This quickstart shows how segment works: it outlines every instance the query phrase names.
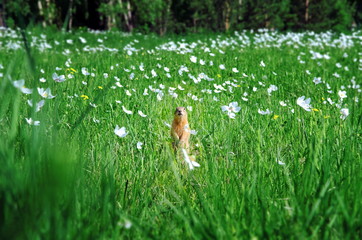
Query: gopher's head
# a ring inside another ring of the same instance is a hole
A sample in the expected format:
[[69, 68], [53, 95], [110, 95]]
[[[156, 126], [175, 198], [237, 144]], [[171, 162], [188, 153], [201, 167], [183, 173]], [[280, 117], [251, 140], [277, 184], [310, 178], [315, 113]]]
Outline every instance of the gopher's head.
[[177, 107], [174, 113], [175, 117], [178, 118], [187, 117], [187, 115], [186, 108], [184, 107]]

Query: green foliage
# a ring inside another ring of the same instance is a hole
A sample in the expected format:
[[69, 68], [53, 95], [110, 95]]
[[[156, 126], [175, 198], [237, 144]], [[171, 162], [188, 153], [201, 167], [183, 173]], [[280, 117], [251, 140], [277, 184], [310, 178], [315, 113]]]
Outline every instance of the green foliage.
[[26, 19], [28, 19], [31, 13], [29, 0], [13, 0], [15, 1], [10, 1], [6, 2], [6, 9], [7, 11], [6, 20], [9, 26], [14, 28], [15, 26], [26, 27]]
[[[57, 0], [38, 0], [34, 1], [24, 0], [5, 1], [2, 13], [6, 17], [8, 26], [26, 26], [29, 22], [39, 23], [44, 26], [55, 25], [59, 27], [67, 26], [70, 18], [73, 27], [84, 27], [103, 29], [109, 29], [113, 28], [125, 31], [152, 32], [162, 35], [168, 32], [177, 33], [214, 31], [214, 32], [264, 28], [283, 30], [301, 30], [306, 29], [320, 31], [330, 29], [341, 32], [349, 31], [353, 26], [360, 26], [362, 5], [360, 1], [350, 0], [338, 0], [334, 1], [326, 0], [269, 0], [265, 1], [257, 0], [158, 0], [151, 1], [143, 0], [95, 0], [91, 1], [79, 0], [69, 0], [65, 1]], [[309, 1], [309, 7], [305, 6]]]
[[[292, 36], [273, 32], [236, 34], [220, 34], [174, 36], [168, 39], [150, 35], [127, 35], [114, 31], [93, 34], [86, 31], [58, 32], [40, 28], [28, 32], [32, 57], [36, 63], [33, 75], [27, 68], [26, 53], [22, 50], [0, 48], [0, 73], [0, 147], [0, 239], [354, 239], [362, 234], [362, 184], [361, 157], [362, 149], [361, 114], [361, 93], [351, 81], [360, 75], [359, 55], [361, 39], [355, 34], [351, 35], [299, 33]], [[163, 122], [172, 123], [174, 106], [192, 106], [189, 112], [190, 127], [199, 132], [191, 137], [192, 150], [201, 166], [192, 172], [173, 152], [168, 128]], [[45, 99], [45, 105], [38, 113], [26, 100], [40, 101], [36, 87], [51, 88], [55, 99]], [[233, 120], [229, 118], [219, 107], [237, 101], [241, 109]], [[296, 99], [303, 95], [312, 98], [311, 103], [318, 111], [306, 111], [296, 104]], [[14, 87], [12, 80], [25, 79], [26, 86], [34, 89], [33, 95], [26, 95]], [[0, 39], [2, 47], [19, 39], [15, 32], [8, 30]], [[350, 114], [344, 121], [336, 104], [322, 103], [328, 98], [350, 109]], [[123, 139], [113, 133], [116, 125], [125, 126], [129, 134]], [[198, 76], [202, 73], [207, 74], [214, 81], [203, 80], [196, 84], [188, 75]], [[174, 52], [172, 43], [185, 44], [192, 52]], [[57, 83], [51, 79], [54, 72], [66, 75], [66, 81]], [[28, 125], [25, 119], [30, 117], [41, 122], [39, 126]], [[311, 50], [331, 58], [312, 59]], [[273, 111], [273, 115], [259, 115], [258, 110], [268, 108]], [[190, 62], [190, 56], [205, 60], [206, 65]], [[272, 83], [279, 89], [268, 96], [267, 89]], [[337, 93], [343, 88], [348, 97], [341, 101]], [[341, 45], [346, 37], [355, 44], [348, 47]], [[130, 56], [124, 46], [133, 46], [136, 50]], [[313, 77], [321, 77], [325, 83], [313, 84]], [[187, 67], [189, 71], [180, 76], [178, 72], [181, 66]], [[157, 99], [157, 91], [162, 89], [164, 85], [162, 101]], [[132, 115], [126, 114], [122, 109], [122, 105], [133, 111]], [[144, 119], [136, 113], [140, 109], [148, 116]], [[95, 76], [81, 74], [84, 67]], [[141, 150], [136, 147], [137, 141], [144, 142]], [[215, 84], [226, 89], [217, 93]], [[168, 95], [173, 87], [177, 98]], [[164, 67], [168, 68], [172, 77], [168, 78]], [[48, 42], [53, 48], [41, 49]], [[151, 78], [152, 69], [159, 74]], [[95, 50], [86, 53], [85, 46]], [[225, 64], [226, 70], [220, 69], [219, 64]], [[282, 106], [279, 101], [285, 101], [288, 106]], [[309, 42], [320, 43], [310, 47]], [[88, 42], [82, 44], [80, 36]], [[195, 100], [189, 94], [197, 96], [199, 100]], [[142, 93], [148, 88], [148, 96]], [[231, 71], [234, 66], [239, 72]], [[43, 77], [47, 82], [39, 81]]]
[[353, 19], [352, 16], [352, 9], [346, 0], [340, 0], [334, 1], [332, 5], [329, 0], [322, 0], [317, 2], [311, 1], [310, 10], [310, 23], [306, 26], [310, 29], [314, 30], [321, 31], [325, 29], [332, 29], [336, 31], [341, 31], [339, 32], [345, 31], [351, 28]]
[[342, 32], [345, 31], [349, 30], [351, 26], [353, 21], [352, 14], [352, 10], [347, 1], [348, 0], [336, 0], [335, 3], [334, 7], [335, 11], [331, 18], [334, 20], [332, 29], [336, 31]]

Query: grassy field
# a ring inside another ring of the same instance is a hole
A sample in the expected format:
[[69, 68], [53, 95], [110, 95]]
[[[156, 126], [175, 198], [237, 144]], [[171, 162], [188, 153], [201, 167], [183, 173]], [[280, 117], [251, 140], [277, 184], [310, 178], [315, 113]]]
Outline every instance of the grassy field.
[[[265, 31], [231, 33], [227, 35], [192, 35], [161, 38], [149, 35], [128, 35], [116, 32], [97, 32], [81, 31], [65, 33], [35, 29], [26, 32], [27, 52], [20, 32], [1, 29], [0, 37], [0, 239], [358, 239], [362, 238], [362, 169], [361, 165], [362, 141], [361, 75], [362, 67], [362, 32], [358, 31], [345, 35], [328, 32], [280, 33]], [[187, 106], [190, 126], [194, 134], [190, 137], [191, 152], [201, 166], [190, 171], [182, 158], [176, 157], [172, 149], [169, 125], [172, 121], [174, 109], [178, 106]], [[125, 127], [126, 133], [120, 136], [115, 134], [116, 126]], [[241, 108], [222, 108], [234, 102]]]

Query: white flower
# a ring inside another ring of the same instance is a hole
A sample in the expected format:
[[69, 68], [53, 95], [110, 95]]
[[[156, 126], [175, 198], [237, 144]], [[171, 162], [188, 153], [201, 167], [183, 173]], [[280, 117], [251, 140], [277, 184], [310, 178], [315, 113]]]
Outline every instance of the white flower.
[[222, 70], [225, 70], [225, 66], [222, 64], [220, 66], [219, 64], [219, 68]]
[[164, 121], [164, 124], [169, 128], [171, 128], [171, 125], [168, 123]]
[[58, 75], [57, 73], [53, 73], [52, 76], [53, 80], [57, 82], [64, 82], [66, 80], [64, 75]]
[[90, 74], [87, 69], [88, 68], [83, 67], [81, 70], [83, 75], [87, 76], [90, 75]]
[[221, 107], [222, 111], [226, 111], [229, 117], [233, 119], [235, 118], [235, 113], [239, 112], [241, 108], [239, 107], [237, 102], [233, 102], [231, 103], [227, 106], [223, 106]]
[[197, 134], [197, 131], [195, 130], [190, 130], [190, 134], [195, 135]]
[[335, 73], [331, 75], [335, 76], [333, 77], [340, 78], [340, 75], [337, 73]]
[[108, 76], [108, 73], [103, 73], [103, 77], [106, 78], [108, 78], [109, 74]]
[[79, 37], [79, 39], [84, 45], [86, 43], [86, 39], [82, 37]]
[[124, 112], [130, 115], [134, 114], [133, 113], [132, 111], [128, 110], [122, 105], [122, 108]]
[[274, 85], [269, 85], [271, 86], [267, 89], [268, 95], [272, 95], [270, 94], [274, 91], [277, 91], [278, 89], [278, 87]]
[[141, 142], [137, 142], [137, 149], [140, 149], [138, 150], [142, 149], [142, 147], [143, 143]]
[[40, 125], [40, 121], [36, 121], [32, 120], [32, 118], [27, 119], [29, 118], [25, 118], [28, 124], [30, 125], [39, 126]]
[[199, 62], [201, 65], [205, 65], [205, 61], [201, 59], [200, 58]]
[[255, 92], [257, 91], [257, 88], [255, 87], [254, 86], [252, 90]]
[[261, 67], [265, 67], [266, 66], [264, 62], [262, 61], [261, 60], [260, 65]]
[[305, 110], [307, 111], [311, 111], [312, 107], [310, 104], [311, 99], [310, 98], [306, 99], [305, 100], [305, 96], [301, 96], [303, 97], [299, 97], [297, 100], [297, 104]]
[[147, 115], [146, 115], [141, 111], [139, 109], [138, 114], [142, 117], [147, 117]]
[[157, 100], [160, 101], [163, 99], [161, 98], [165, 95], [161, 92], [160, 91], [157, 95]]
[[164, 67], [164, 71], [169, 72], [169, 68], [168, 67]]
[[280, 165], [285, 165], [285, 163], [279, 160], [277, 160], [277, 163]]
[[345, 108], [342, 108], [340, 111], [340, 113], [343, 114], [339, 117], [344, 120], [345, 120], [349, 114], [349, 109]]
[[234, 73], [238, 73], [239, 72], [237, 68], [232, 68], [232, 70]]
[[321, 78], [322, 77], [317, 77], [319, 78], [315, 77], [313, 80], [313, 81], [315, 84], [316, 85], [322, 83]]
[[193, 56], [191, 56], [190, 59], [191, 62], [196, 63], [197, 61], [197, 57]]
[[25, 87], [25, 80], [18, 80], [13, 82], [14, 87], [15, 87], [21, 90], [21, 92], [26, 94], [30, 94], [34, 91], [33, 90]]
[[347, 97], [346, 92], [347, 91], [343, 91], [339, 90], [338, 93], [339, 97], [342, 99], [346, 98]]
[[278, 102], [280, 103], [280, 105], [284, 107], [285, 106], [287, 106], [287, 104], [283, 101]]
[[327, 102], [328, 101], [330, 105], [333, 105], [334, 103], [332, 99], [331, 98], [327, 98]]
[[50, 99], [54, 98], [56, 97], [52, 95], [51, 92], [50, 88], [48, 88], [45, 90], [42, 88], [37, 88], [39, 95], [43, 97], [43, 98]]
[[39, 81], [43, 83], [47, 81], [46, 80], [45, 78], [40, 78]]
[[114, 133], [118, 136], [122, 138], [126, 136], [127, 136], [128, 132], [126, 132], [126, 128], [125, 127], [119, 128], [119, 127], [117, 124], [116, 127], [114, 131]]
[[132, 226], [132, 222], [128, 220], [125, 220], [124, 226], [126, 229], [130, 229]]
[[[40, 110], [44, 105], [45, 104], [45, 100], [43, 100], [39, 101], [36, 105], [36, 112], [39, 112]], [[32, 108], [33, 104], [31, 100], [30, 100], [27, 101], [28, 105], [30, 105]]]
[[128, 90], [124, 91], [126, 92], [126, 95], [131, 96], [132, 95], [130, 91]]
[[186, 107], [188, 111], [192, 111], [193, 110], [192, 106], [188, 106]]
[[196, 167], [201, 167], [199, 166], [201, 165], [196, 162], [191, 160], [187, 153], [187, 151], [183, 148], [182, 147], [182, 151], [185, 162], [188, 164], [190, 170], [193, 170], [195, 166]]
[[272, 113], [269, 109], [267, 109], [264, 111], [260, 109], [258, 109], [258, 113], [262, 115], [268, 115]]

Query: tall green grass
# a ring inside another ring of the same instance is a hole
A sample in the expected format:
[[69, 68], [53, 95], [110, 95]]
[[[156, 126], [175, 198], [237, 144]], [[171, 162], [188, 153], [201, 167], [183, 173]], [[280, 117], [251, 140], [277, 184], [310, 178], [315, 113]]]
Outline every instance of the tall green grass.
[[[170, 40], [192, 42], [200, 39], [210, 47], [212, 39], [226, 39], [228, 36], [212, 36], [192, 35], [167, 39], [148, 36], [123, 36], [116, 33], [96, 34], [77, 32], [70, 34], [48, 31], [47, 36], [48, 42], [59, 41], [60, 45], [52, 44], [53, 48], [42, 52], [33, 46], [29, 53], [36, 63], [33, 73], [27, 61], [27, 53], [21, 49], [17, 51], [2, 49], [0, 61], [4, 66], [4, 76], [0, 81], [0, 207], [0, 239], [248, 239], [358, 239], [362, 237], [361, 134], [361, 106], [353, 97], [361, 98], [361, 92], [348, 88], [344, 106], [349, 108], [351, 114], [344, 120], [340, 119], [339, 109], [322, 101], [328, 97], [338, 100], [337, 92], [342, 85], [347, 86], [354, 75], [359, 82], [358, 60], [361, 54], [357, 47], [343, 49], [325, 46], [321, 48], [307, 46], [296, 49], [292, 46], [258, 48], [253, 45], [243, 48], [223, 47], [224, 55], [211, 48], [217, 56], [211, 57], [197, 46], [194, 53], [184, 55], [160, 50], [150, 53], [146, 51]], [[190, 127], [199, 132], [191, 137], [192, 151], [201, 167], [191, 171], [173, 152], [168, 128], [163, 122], [171, 123], [175, 106], [192, 106], [189, 116]], [[100, 45], [96, 39], [101, 38], [106, 46], [120, 49], [135, 38], [140, 41], [134, 45], [141, 51], [130, 56], [122, 51], [115, 53], [104, 52], [84, 53], [80, 49], [85, 46], [76, 40], [79, 35], [85, 37], [91, 46]], [[38, 102], [41, 98], [36, 92], [36, 87], [50, 87], [56, 98], [48, 100], [39, 113], [26, 104], [26, 100], [33, 98]], [[64, 64], [69, 57], [72, 62], [71, 67], [77, 71], [73, 78], [61, 83], [55, 82], [50, 78], [56, 67], [62, 68], [58, 73], [69, 74]], [[186, 75], [179, 76], [177, 72], [181, 65], [186, 65], [195, 77], [202, 72], [216, 79], [195, 84]], [[232, 93], [227, 91], [209, 95], [200, 91], [234, 79], [238, 82]], [[242, 108], [233, 120], [222, 112], [220, 107], [236, 100]], [[26, 79], [26, 85], [34, 88], [34, 95], [25, 95], [12, 86], [11, 80]], [[304, 95], [312, 98], [312, 106], [320, 111], [307, 112], [296, 104], [296, 99]], [[163, 99], [159, 102], [150, 90], [147, 97], [141, 93], [150, 85], [158, 89], [160, 83], [166, 86]], [[311, 49], [330, 54], [331, 60], [311, 60], [308, 54]], [[312, 77], [321, 77], [329, 83], [334, 94], [327, 94], [324, 84], [314, 85]], [[339, 78], [332, 78], [337, 62], [350, 68]], [[192, 55], [215, 62], [213, 66], [192, 63], [188, 58]], [[125, 126], [129, 134], [123, 139], [112, 133], [116, 125]], [[184, 88], [176, 99], [169, 96], [166, 89], [180, 85]], [[136, 67], [134, 80], [130, 80], [124, 68], [131, 69], [132, 64]], [[119, 77], [124, 88], [111, 89], [115, 76]], [[40, 121], [40, 126], [29, 126], [25, 120], [26, 116]], [[167, 78], [162, 69], [157, 68], [156, 63], [169, 68], [173, 78]], [[266, 90], [270, 84], [278, 85], [278, 90], [268, 97]], [[274, 110], [272, 115], [258, 115], [258, 108]], [[151, 77], [150, 70], [155, 68], [159, 77], [149, 79], [143, 78], [145, 73]], [[301, 52], [306, 53], [305, 64], [300, 64], [297, 58]], [[83, 66], [97, 77], [84, 76], [81, 72]], [[195, 94], [204, 101], [193, 101], [186, 93]], [[128, 115], [122, 111], [122, 105], [133, 111], [134, 115]], [[250, 94], [246, 103], [240, 98], [246, 90]], [[283, 107], [278, 102], [286, 100], [291, 108]], [[149, 116], [143, 118], [136, 113], [140, 109]], [[64, 57], [62, 51], [68, 48], [73, 53]], [[67, 45], [65, 39], [74, 38], [74, 45]], [[235, 66], [240, 72], [236, 75], [229, 70]], [[42, 33], [35, 29], [29, 39]], [[142, 62], [145, 66], [145, 72], [137, 70]], [[135, 148], [138, 141], [144, 143], [142, 149]], [[39, 78], [45, 76], [47, 83], [39, 83]], [[220, 64], [225, 64], [227, 71], [218, 69]], [[124, 89], [129, 89], [133, 96], [126, 96]], [[266, 68], [259, 67], [262, 60], [266, 63]], [[80, 98], [83, 94], [89, 96], [87, 100]], [[347, 53], [349, 58], [342, 58], [343, 53]], [[103, 73], [108, 73], [108, 78], [103, 78]], [[212, 101], [215, 95], [220, 101]], [[362, 41], [355, 39], [357, 46]], [[89, 103], [96, 103], [95, 109]]]

